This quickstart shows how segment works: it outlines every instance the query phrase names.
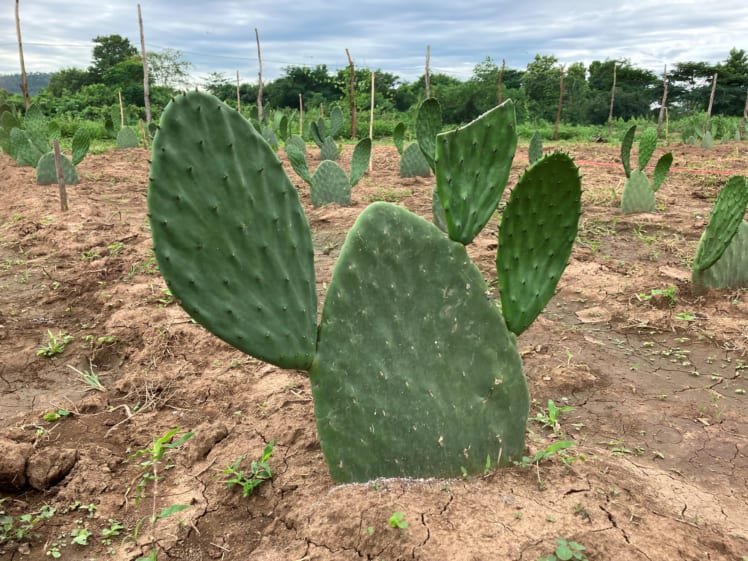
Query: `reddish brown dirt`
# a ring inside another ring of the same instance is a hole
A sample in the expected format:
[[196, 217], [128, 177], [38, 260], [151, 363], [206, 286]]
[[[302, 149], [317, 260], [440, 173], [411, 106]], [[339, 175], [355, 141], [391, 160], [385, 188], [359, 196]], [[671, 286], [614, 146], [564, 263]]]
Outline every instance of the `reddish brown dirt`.
[[[316, 436], [310, 390], [305, 373], [279, 369], [242, 355], [197, 326], [168, 296], [153, 257], [146, 211], [148, 152], [138, 149], [89, 156], [80, 166], [82, 183], [69, 188], [70, 211], [61, 213], [55, 188], [36, 186], [33, 172], [0, 155], [0, 448], [7, 464], [14, 450], [33, 450], [32, 458], [77, 458], [70, 474], [46, 491], [0, 492], [0, 510], [15, 519], [49, 505], [57, 510], [19, 541], [0, 542], [0, 559], [49, 559], [58, 550], [61, 559], [135, 559], [157, 548], [159, 559], [292, 560], [535, 560], [554, 551], [556, 537], [583, 543], [589, 560], [745, 560], [748, 546], [748, 292], [715, 290], [696, 297], [689, 283], [689, 265], [713, 201], [726, 177], [688, 169], [747, 171], [744, 144], [725, 144], [708, 151], [680, 145], [671, 146], [678, 168], [658, 194], [659, 213], [623, 217], [618, 210], [623, 183], [621, 167], [583, 165], [584, 208], [578, 242], [556, 295], [540, 318], [518, 339], [533, 400], [532, 418], [551, 400], [575, 408], [563, 414], [555, 431], [530, 421], [527, 442], [529, 455], [562, 438], [576, 442], [573, 448], [531, 467], [517, 467], [466, 480], [386, 480], [364, 485], [335, 486], [329, 478]], [[429, 218], [432, 179], [400, 179], [395, 148], [376, 147], [373, 169], [355, 189], [351, 208], [311, 208], [306, 186], [287, 168], [301, 194], [315, 237], [319, 294], [323, 295], [347, 230], [364, 207], [374, 200], [395, 201]], [[223, 469], [245, 454], [244, 470], [272, 438], [277, 444], [269, 463], [275, 476], [247, 498], [223, 484]], [[144, 456], [127, 460], [175, 427], [196, 432], [190, 441], [165, 453], [156, 489], [150, 482], [141, 501], [136, 500]], [[493, 219], [469, 250], [493, 287], [498, 217]], [[601, 145], [567, 145], [562, 148], [581, 161], [617, 162], [618, 148]], [[35, 352], [48, 343], [47, 330], [74, 336], [63, 352], [48, 359]], [[106, 392], [89, 391], [67, 366], [98, 371]], [[189, 507], [151, 526], [150, 516], [175, 503]], [[108, 544], [101, 541], [113, 518], [124, 527]], [[509, 183], [513, 186], [527, 159], [522, 148]], [[73, 412], [57, 421], [46, 422], [41, 415], [62, 409]], [[388, 518], [401, 511], [408, 528], [390, 528]], [[71, 531], [90, 530], [87, 545], [74, 544]], [[675, 301], [654, 295], [652, 289], [676, 288]], [[96, 505], [91, 515], [74, 503]], [[347, 168], [351, 154], [347, 147], [341, 163]]]

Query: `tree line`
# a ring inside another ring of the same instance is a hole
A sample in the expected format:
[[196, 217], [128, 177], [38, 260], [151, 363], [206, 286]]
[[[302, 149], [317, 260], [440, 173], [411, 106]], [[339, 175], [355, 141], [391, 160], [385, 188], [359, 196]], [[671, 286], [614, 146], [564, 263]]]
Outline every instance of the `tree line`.
[[[538, 55], [523, 69], [502, 68], [490, 57], [475, 65], [471, 77], [465, 80], [438, 73], [430, 74], [430, 91], [441, 103], [445, 124], [466, 123], [497, 104], [500, 86], [502, 99], [513, 98], [520, 122], [555, 119], [563, 79], [561, 121], [572, 124], [601, 125], [607, 122], [615, 69], [615, 117], [624, 119], [652, 117], [659, 109], [663, 93], [663, 76], [625, 60], [593, 61], [588, 65], [578, 62], [564, 66], [554, 55]], [[87, 69], [71, 67], [52, 73], [46, 86], [38, 91], [36, 97], [47, 113], [75, 118], [98, 119], [116, 103], [119, 91], [131, 114], [142, 117], [143, 98], [142, 63], [137, 50], [128, 39], [116, 34], [93, 38], [92, 63]], [[668, 107], [674, 118], [706, 111], [714, 74], [718, 75], [712, 114], [728, 116], [743, 115], [748, 87], [748, 55], [745, 50], [733, 48], [724, 61], [714, 64], [696, 61], [677, 62], [667, 73]], [[274, 109], [298, 108], [300, 93], [307, 108], [339, 104], [348, 108], [350, 101], [350, 67], [333, 72], [323, 64], [312, 67], [292, 66], [284, 68], [281, 77], [264, 84], [263, 105]], [[151, 80], [151, 102], [156, 116], [175, 93], [191, 86], [190, 65], [179, 51], [168, 49], [161, 52], [148, 52], [148, 61]], [[413, 112], [426, 95], [425, 75], [412, 82], [403, 81], [396, 75], [378, 69], [374, 71], [376, 106], [379, 113]], [[236, 83], [220, 73], [211, 73], [201, 86], [228, 103], [236, 104]], [[358, 67], [355, 71], [355, 104], [362, 110], [367, 110], [370, 103], [371, 69]], [[242, 83], [239, 88], [241, 104], [246, 107], [256, 103], [258, 85]], [[11, 94], [0, 92], [0, 98], [12, 98]]]

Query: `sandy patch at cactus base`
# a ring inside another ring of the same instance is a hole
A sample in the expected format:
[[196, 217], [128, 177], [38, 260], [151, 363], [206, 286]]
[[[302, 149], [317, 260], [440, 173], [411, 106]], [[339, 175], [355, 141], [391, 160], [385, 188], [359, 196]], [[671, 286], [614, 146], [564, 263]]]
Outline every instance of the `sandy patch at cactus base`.
[[[624, 181], [616, 146], [564, 144], [563, 149], [583, 164], [583, 209], [579, 238], [556, 294], [538, 320], [518, 340], [533, 401], [532, 418], [551, 400], [574, 409], [562, 414], [555, 432], [535, 420], [528, 424], [528, 457], [562, 439], [575, 446], [531, 467], [515, 467], [464, 480], [385, 480], [363, 485], [335, 486], [329, 477], [316, 435], [310, 387], [305, 373], [278, 369], [233, 350], [197, 325], [169, 298], [153, 258], [146, 209], [149, 152], [139, 148], [88, 156], [80, 166], [81, 184], [69, 188], [70, 211], [61, 213], [55, 187], [36, 186], [31, 168], [20, 168], [0, 153], [0, 473], [17, 467], [19, 491], [0, 491], [0, 509], [16, 520], [47, 505], [56, 509], [54, 516], [38, 521], [25, 539], [0, 544], [0, 559], [97, 559], [136, 559], [158, 549], [158, 559], [211, 560], [535, 560], [554, 551], [558, 539], [578, 542], [589, 560], [742, 560], [748, 550], [748, 291], [713, 290], [697, 297], [690, 285], [690, 262], [726, 169], [746, 174], [746, 144], [729, 143], [708, 150], [672, 144], [676, 168], [657, 195], [658, 213], [621, 217], [618, 208]], [[377, 200], [394, 201], [430, 219], [432, 178], [400, 179], [395, 148], [376, 146], [372, 169], [354, 190], [352, 207], [311, 208], [307, 186], [284, 164], [299, 191], [313, 231], [320, 301], [348, 230], [366, 205]], [[248, 496], [224, 484], [224, 469], [246, 454], [245, 471], [272, 439], [276, 445], [269, 463], [274, 476]], [[137, 501], [145, 456], [133, 456], [176, 427], [196, 432], [194, 438], [165, 453], [156, 490], [150, 481]], [[495, 288], [496, 215], [468, 251]], [[48, 331], [74, 336], [63, 352], [49, 359], [36, 353], [49, 343]], [[98, 372], [105, 391], [88, 390], [70, 367]], [[513, 186], [527, 162], [527, 146], [520, 147], [510, 179]], [[187, 508], [151, 525], [152, 515], [175, 503]], [[104, 537], [112, 519], [122, 524], [117, 536]], [[406, 528], [392, 528], [388, 520], [399, 511]], [[72, 413], [50, 422], [42, 416], [60, 409]], [[72, 542], [82, 528], [90, 532], [86, 545]], [[340, 163], [348, 170], [352, 147], [346, 146]], [[311, 169], [318, 164], [315, 147], [308, 149]], [[66, 460], [73, 469], [54, 476]]]

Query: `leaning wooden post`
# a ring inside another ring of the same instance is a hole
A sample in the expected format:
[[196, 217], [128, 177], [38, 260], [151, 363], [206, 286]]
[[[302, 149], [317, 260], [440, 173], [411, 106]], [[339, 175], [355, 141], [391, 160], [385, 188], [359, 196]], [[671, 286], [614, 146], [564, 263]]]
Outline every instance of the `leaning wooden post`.
[[608, 132], [609, 136], [612, 136], [613, 122], [613, 114], [615, 94], [616, 82], [616, 75], [617, 63], [614, 62], [613, 71], [613, 81], [611, 91], [611, 96], [609, 113], [608, 120]]
[[351, 125], [351, 138], [357, 138], [357, 111], [355, 99], [355, 85], [356, 81], [354, 64], [348, 48], [345, 49], [349, 64], [350, 80], [349, 87], [350, 103]]
[[121, 122], [121, 127], [119, 128], [123, 128], [125, 124], [124, 121], [124, 114], [123, 101], [121, 92], [121, 88], [119, 91], [118, 89], [118, 95], [120, 112]]
[[144, 37], [143, 23], [140, 4], [137, 4], [139, 28], [140, 30], [141, 52], [143, 71], [144, 103], [146, 118], [146, 123], [149, 127], [152, 121], [150, 102], [149, 72], [148, 67]]
[[746, 127], [746, 123], [748, 120], [748, 88], [746, 91], [746, 100], [742, 118], [739, 129], [740, 133], [740, 137], [741, 139], [745, 138]]
[[53, 142], [54, 158], [60, 198], [61, 211], [68, 211], [68, 205], [64, 175], [58, 139], [54, 139]]
[[263, 103], [262, 105], [263, 90], [262, 67], [261, 50], [259, 36], [257, 28], [255, 28], [256, 41], [257, 45], [258, 59], [258, 90], [257, 99], [258, 119], [260, 123], [264, 120]]
[[[370, 112], [369, 137], [371, 142], [373, 143], [373, 131], [374, 117], [375, 95], [375, 75], [373, 71], [371, 73], [371, 89]], [[372, 171], [373, 167], [373, 159], [374, 158], [370, 157], [369, 164], [369, 171]]]
[[20, 24], [19, 7], [19, 0], [16, 0], [15, 5], [15, 13], [16, 27], [19, 51], [21, 71], [21, 88], [23, 95], [26, 109], [28, 110], [31, 104], [28, 89], [27, 75], [26, 73], [23, 52]]
[[667, 80], [667, 67], [665, 64], [663, 75], [663, 95], [660, 109], [658, 118], [657, 135], [659, 139], [662, 135], [661, 134], [664, 115], [666, 111], [666, 106], [668, 89]]
[[500, 69], [498, 81], [498, 104], [500, 105], [503, 101], [503, 78], [505, 70], [505, 66], [506, 64], [505, 59], [502, 59], [502, 65]]
[[299, 93], [299, 136], [303, 136], [303, 100], [302, 95], [303, 94]]
[[561, 66], [560, 73], [560, 90], [559, 97], [558, 106], [553, 136], [553, 141], [558, 140], [558, 131], [559, 127], [562, 108], [563, 101], [564, 87], [564, 66]]
[[424, 76], [425, 86], [425, 95], [426, 99], [431, 98], [430, 81], [430, 45], [427, 45], [426, 57], [425, 72]]
[[718, 75], [716, 71], [713, 77], [713, 81], [710, 95], [705, 124], [703, 132], [706, 133], [709, 129], [710, 122], [714, 99], [716, 91], [716, 87]]
[[145, 149], [147, 150], [148, 148], [148, 141], [149, 135], [145, 124], [143, 120], [141, 119], [140, 118], [140, 123], [143, 140], [143, 144]]
[[240, 86], [240, 81], [239, 72], [237, 69], [236, 74], [236, 90], [237, 108], [237, 112], [241, 112]]

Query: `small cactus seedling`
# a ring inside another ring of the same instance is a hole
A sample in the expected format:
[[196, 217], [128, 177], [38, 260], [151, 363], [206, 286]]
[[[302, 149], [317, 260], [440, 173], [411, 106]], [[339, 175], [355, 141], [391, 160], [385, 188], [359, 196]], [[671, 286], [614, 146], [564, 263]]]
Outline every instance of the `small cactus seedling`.
[[748, 288], [748, 223], [744, 218], [748, 204], [748, 179], [743, 176], [732, 176], [719, 193], [705, 231], [701, 236], [694, 260], [692, 277], [695, 289], [700, 292], [707, 288]]
[[621, 205], [622, 214], [646, 212], [654, 212], [656, 207], [655, 195], [665, 180], [673, 161], [672, 153], [668, 152], [660, 157], [656, 164], [651, 185], [644, 171], [655, 150], [657, 142], [657, 133], [655, 129], [648, 129], [641, 134], [639, 142], [638, 163], [636, 169], [631, 169], [630, 156], [636, 131], [636, 125], [632, 125], [626, 133], [622, 142], [621, 151], [621, 159], [627, 179], [624, 188]]
[[286, 151], [292, 166], [298, 175], [309, 184], [312, 204], [318, 206], [334, 203], [344, 206], [350, 206], [351, 190], [362, 178], [368, 166], [371, 154], [371, 140], [367, 138], [357, 142], [352, 157], [350, 178], [345, 172], [335, 161], [323, 160], [315, 171], [314, 175], [310, 174], [304, 153], [294, 144], [290, 143], [286, 145]]
[[[364, 481], [379, 477], [451, 477], [483, 473], [488, 459], [492, 466], [508, 465], [522, 456], [530, 401], [516, 342], [477, 267], [471, 262], [463, 245], [452, 240], [427, 221], [397, 205], [375, 202], [361, 213], [343, 245], [329, 285], [319, 327], [315, 327], [316, 299], [311, 233], [296, 192], [275, 154], [248, 122], [209, 94], [193, 92], [173, 100], [165, 110], [154, 142], [148, 202], [155, 252], [167, 285], [189, 314], [210, 331], [243, 351], [281, 367], [307, 370], [310, 375], [318, 434], [331, 475], [337, 483]], [[573, 214], [580, 187], [576, 168], [566, 155], [546, 157], [529, 170], [513, 214], [535, 214], [524, 226], [506, 228], [526, 234], [526, 241], [509, 234], [503, 250], [511, 256], [523, 252], [511, 247], [519, 242], [532, 259], [524, 265], [531, 294], [544, 291], [541, 259], [567, 260], [555, 244], [545, 253], [529, 250], [536, 241], [543, 243], [560, 214]], [[546, 205], [547, 189], [567, 181]], [[561, 238], [572, 234], [564, 227]]]

